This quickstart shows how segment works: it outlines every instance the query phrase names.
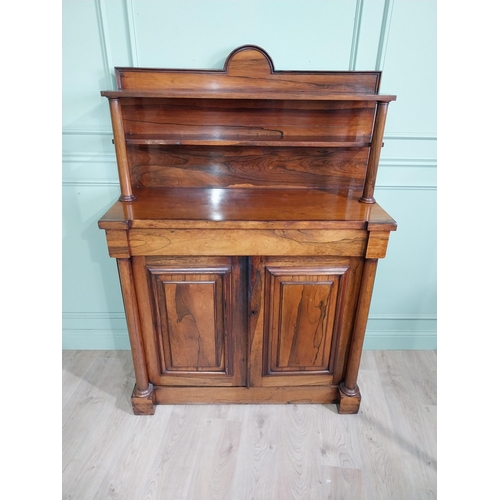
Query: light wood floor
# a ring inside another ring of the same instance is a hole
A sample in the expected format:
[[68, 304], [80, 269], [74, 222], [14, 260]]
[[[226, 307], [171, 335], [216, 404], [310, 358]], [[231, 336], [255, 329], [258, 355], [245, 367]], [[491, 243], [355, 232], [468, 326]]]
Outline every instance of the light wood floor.
[[362, 399], [360, 413], [356, 415], [338, 415], [335, 405], [199, 405], [157, 406], [155, 416], [134, 416], [131, 410], [130, 397], [134, 381], [130, 351], [63, 351], [62, 404], [63, 415], [62, 488], [64, 499], [172, 500], [177, 499], [215, 500], [219, 499], [292, 500], [296, 499], [375, 500], [436, 499], [436, 353], [432, 351], [364, 351], [359, 378]]

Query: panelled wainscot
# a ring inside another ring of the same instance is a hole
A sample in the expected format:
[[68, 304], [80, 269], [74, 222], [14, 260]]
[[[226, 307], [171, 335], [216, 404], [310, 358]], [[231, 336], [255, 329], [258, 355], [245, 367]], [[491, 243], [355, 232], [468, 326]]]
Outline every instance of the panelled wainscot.
[[388, 103], [396, 96], [378, 94], [381, 72], [276, 71], [268, 53], [255, 46], [243, 46], [230, 53], [222, 70], [177, 70], [116, 67], [117, 90], [101, 92], [109, 99], [121, 192], [121, 197], [99, 221], [99, 227], [105, 230], [110, 256], [117, 260], [136, 377], [131, 403], [136, 414], [153, 414], [156, 404], [201, 403], [337, 403], [340, 413], [357, 413], [361, 400], [357, 376], [377, 263], [385, 255], [390, 232], [396, 229], [396, 222], [376, 203], [373, 195]]

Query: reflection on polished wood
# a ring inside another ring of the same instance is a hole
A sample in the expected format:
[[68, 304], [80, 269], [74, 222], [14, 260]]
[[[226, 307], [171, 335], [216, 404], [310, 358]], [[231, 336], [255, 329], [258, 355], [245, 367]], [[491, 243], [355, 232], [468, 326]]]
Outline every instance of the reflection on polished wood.
[[335, 190], [321, 189], [277, 189], [165, 188], [135, 189], [137, 199], [131, 203], [116, 202], [98, 223], [102, 229], [179, 227], [190, 225], [200, 227], [257, 227], [264, 228], [269, 225], [279, 226], [283, 228], [300, 226], [305, 227], [320, 223], [322, 227], [349, 229], [369, 229], [371, 224], [382, 230], [389, 231], [396, 229], [396, 223], [378, 204], [370, 205], [360, 203], [356, 197], [339, 195]]
[[366, 167], [369, 154], [369, 147], [348, 148], [344, 143], [338, 147], [312, 147], [308, 138], [308, 147], [285, 147], [278, 145], [274, 147], [254, 147], [245, 140], [245, 147], [224, 147], [208, 143], [211, 147], [179, 146], [129, 146], [128, 155], [133, 166], [131, 173], [131, 182], [134, 187], [169, 188], [189, 188], [202, 186], [216, 188], [277, 188], [281, 189], [298, 188], [316, 188], [329, 189], [335, 193], [347, 195], [351, 192], [359, 195], [363, 189]]

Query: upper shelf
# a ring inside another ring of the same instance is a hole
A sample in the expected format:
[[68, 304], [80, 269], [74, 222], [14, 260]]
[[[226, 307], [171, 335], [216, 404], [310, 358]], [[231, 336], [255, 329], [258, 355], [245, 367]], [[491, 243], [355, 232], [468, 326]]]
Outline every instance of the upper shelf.
[[121, 200], [129, 202], [135, 199], [134, 189], [140, 186], [157, 187], [184, 186], [193, 188], [211, 186], [257, 189], [261, 186], [298, 187], [333, 186], [354, 192], [364, 205], [376, 203], [373, 195], [388, 104], [396, 99], [396, 95], [379, 95], [381, 71], [276, 71], [269, 55], [259, 47], [248, 45], [236, 49], [228, 56], [222, 70], [139, 68], [115, 68], [117, 90], [102, 91], [101, 95], [109, 98], [122, 195]]
[[300, 136], [283, 137], [279, 138], [273, 137], [245, 136], [240, 137], [234, 136], [181, 135], [177, 134], [168, 135], [166, 134], [162, 135], [139, 134], [126, 137], [126, 143], [130, 145], [184, 145], [201, 146], [205, 145], [220, 146], [278, 146], [301, 147], [341, 147], [345, 148], [360, 147], [370, 147], [371, 143], [369, 138], [356, 138]]
[[234, 99], [247, 100], [251, 99], [270, 100], [302, 100], [355, 101], [388, 102], [396, 100], [396, 95], [366, 94], [360, 94], [350, 93], [342, 94], [324, 90], [308, 91], [283, 91], [277, 92], [273, 91], [261, 90], [249, 92], [241, 91], [214, 90], [170, 89], [168, 90], [129, 90], [101, 91], [101, 95], [110, 98], [173, 98], [206, 99]]

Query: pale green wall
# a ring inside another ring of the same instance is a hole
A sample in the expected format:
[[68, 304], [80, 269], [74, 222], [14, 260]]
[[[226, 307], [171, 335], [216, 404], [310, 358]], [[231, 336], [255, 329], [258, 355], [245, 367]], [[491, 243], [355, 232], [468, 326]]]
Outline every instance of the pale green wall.
[[226, 57], [236, 47], [248, 43], [261, 46], [272, 56], [276, 69], [357, 70], [383, 70], [381, 92], [396, 94], [399, 99], [390, 105], [376, 191], [377, 201], [398, 221], [398, 230], [392, 234], [386, 259], [380, 260], [365, 345], [368, 349], [436, 349], [436, 0], [270, 0], [234, 1], [63, 0], [63, 347], [67, 349], [129, 349], [115, 260], [108, 257], [104, 232], [97, 228], [98, 219], [118, 197], [119, 192], [107, 100], [100, 97], [100, 90], [114, 88], [113, 66], [130, 66], [194, 68], [221, 68]]

